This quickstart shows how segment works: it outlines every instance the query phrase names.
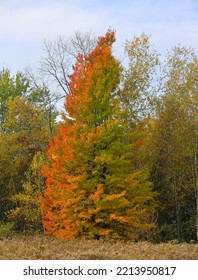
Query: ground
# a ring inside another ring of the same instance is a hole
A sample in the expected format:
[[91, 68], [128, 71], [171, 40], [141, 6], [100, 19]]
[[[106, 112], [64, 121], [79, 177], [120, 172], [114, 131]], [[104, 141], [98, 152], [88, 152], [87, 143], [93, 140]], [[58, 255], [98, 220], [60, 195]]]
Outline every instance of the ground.
[[18, 260], [16, 259], [24, 260], [68, 260], [198, 260], [198, 244], [186, 244], [188, 243], [173, 244], [169, 243], [153, 244], [149, 242], [136, 242], [138, 243], [130, 242], [93, 240], [71, 240], [69, 241], [48, 236], [18, 236], [14, 237], [0, 239], [0, 260]]

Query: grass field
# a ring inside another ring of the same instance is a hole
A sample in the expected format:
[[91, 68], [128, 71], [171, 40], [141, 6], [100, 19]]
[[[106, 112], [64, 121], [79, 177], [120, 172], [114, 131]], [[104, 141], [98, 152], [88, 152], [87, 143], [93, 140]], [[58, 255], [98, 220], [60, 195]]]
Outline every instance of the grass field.
[[68, 241], [47, 236], [18, 236], [10, 238], [5, 238], [0, 240], [0, 260], [26, 260], [30, 259], [35, 260], [109, 260], [162, 260], [198, 260], [198, 244], [189, 244], [185, 243], [177, 244], [164, 243], [158, 244], [154, 244], [147, 242], [140, 242], [136, 243], [130, 242], [93, 240], [74, 240]]

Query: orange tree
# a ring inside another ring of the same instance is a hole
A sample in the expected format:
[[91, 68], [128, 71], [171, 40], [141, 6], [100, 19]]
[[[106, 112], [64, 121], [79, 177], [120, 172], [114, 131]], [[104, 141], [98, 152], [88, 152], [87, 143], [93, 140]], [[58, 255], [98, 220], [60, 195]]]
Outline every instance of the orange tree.
[[66, 96], [65, 109], [62, 121], [59, 125], [57, 134], [53, 139], [47, 152], [49, 162], [42, 171], [46, 179], [46, 190], [40, 200], [40, 204], [43, 215], [43, 221], [46, 233], [69, 239], [73, 237], [96, 238], [102, 237], [109, 238], [132, 239], [143, 235], [153, 227], [153, 217], [155, 206], [154, 193], [152, 189], [152, 185], [147, 179], [146, 173], [139, 170], [132, 170], [131, 158], [135, 145], [136, 140], [133, 135], [128, 133], [124, 113], [121, 108], [117, 92], [120, 80], [121, 68], [120, 64], [112, 54], [112, 46], [115, 39], [114, 31], [109, 30], [104, 37], [99, 37], [95, 48], [86, 58], [79, 54], [70, 79], [70, 93]]

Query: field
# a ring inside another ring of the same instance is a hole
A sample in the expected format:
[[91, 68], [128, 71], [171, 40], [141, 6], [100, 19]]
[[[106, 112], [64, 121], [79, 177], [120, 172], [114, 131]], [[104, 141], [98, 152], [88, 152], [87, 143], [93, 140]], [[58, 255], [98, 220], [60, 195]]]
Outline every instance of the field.
[[136, 243], [130, 242], [93, 240], [74, 240], [68, 241], [47, 236], [18, 236], [10, 238], [5, 238], [0, 240], [0, 260], [26, 260], [30, 259], [35, 260], [122, 260], [188, 260], [198, 260], [198, 244], [186, 244], [188, 243], [174, 244], [168, 243], [154, 244], [147, 242], [140, 242]]

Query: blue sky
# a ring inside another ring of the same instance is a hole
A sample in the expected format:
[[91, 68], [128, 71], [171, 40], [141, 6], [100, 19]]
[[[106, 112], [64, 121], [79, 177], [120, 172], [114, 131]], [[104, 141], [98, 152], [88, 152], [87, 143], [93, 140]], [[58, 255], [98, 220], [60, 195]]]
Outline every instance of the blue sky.
[[29, 65], [33, 67], [37, 65], [43, 53], [42, 48], [42, 42], [45, 38], [51, 40], [56, 39], [57, 35], [62, 35], [66, 37], [72, 35], [76, 30], [87, 31], [91, 30], [97, 35], [103, 35], [110, 26], [116, 30], [117, 40], [115, 47], [118, 56], [122, 57], [122, 45], [126, 39], [131, 40], [134, 36], [138, 36], [143, 32], [152, 36], [151, 41], [161, 53], [180, 43], [187, 46], [192, 46], [197, 52], [198, 48], [198, 0], [95, 0], [26, 0], [22, 1], [12, 0], [0, 0], [0, 69], [7, 66], [14, 74], [17, 70], [22, 71], [25, 67]]

